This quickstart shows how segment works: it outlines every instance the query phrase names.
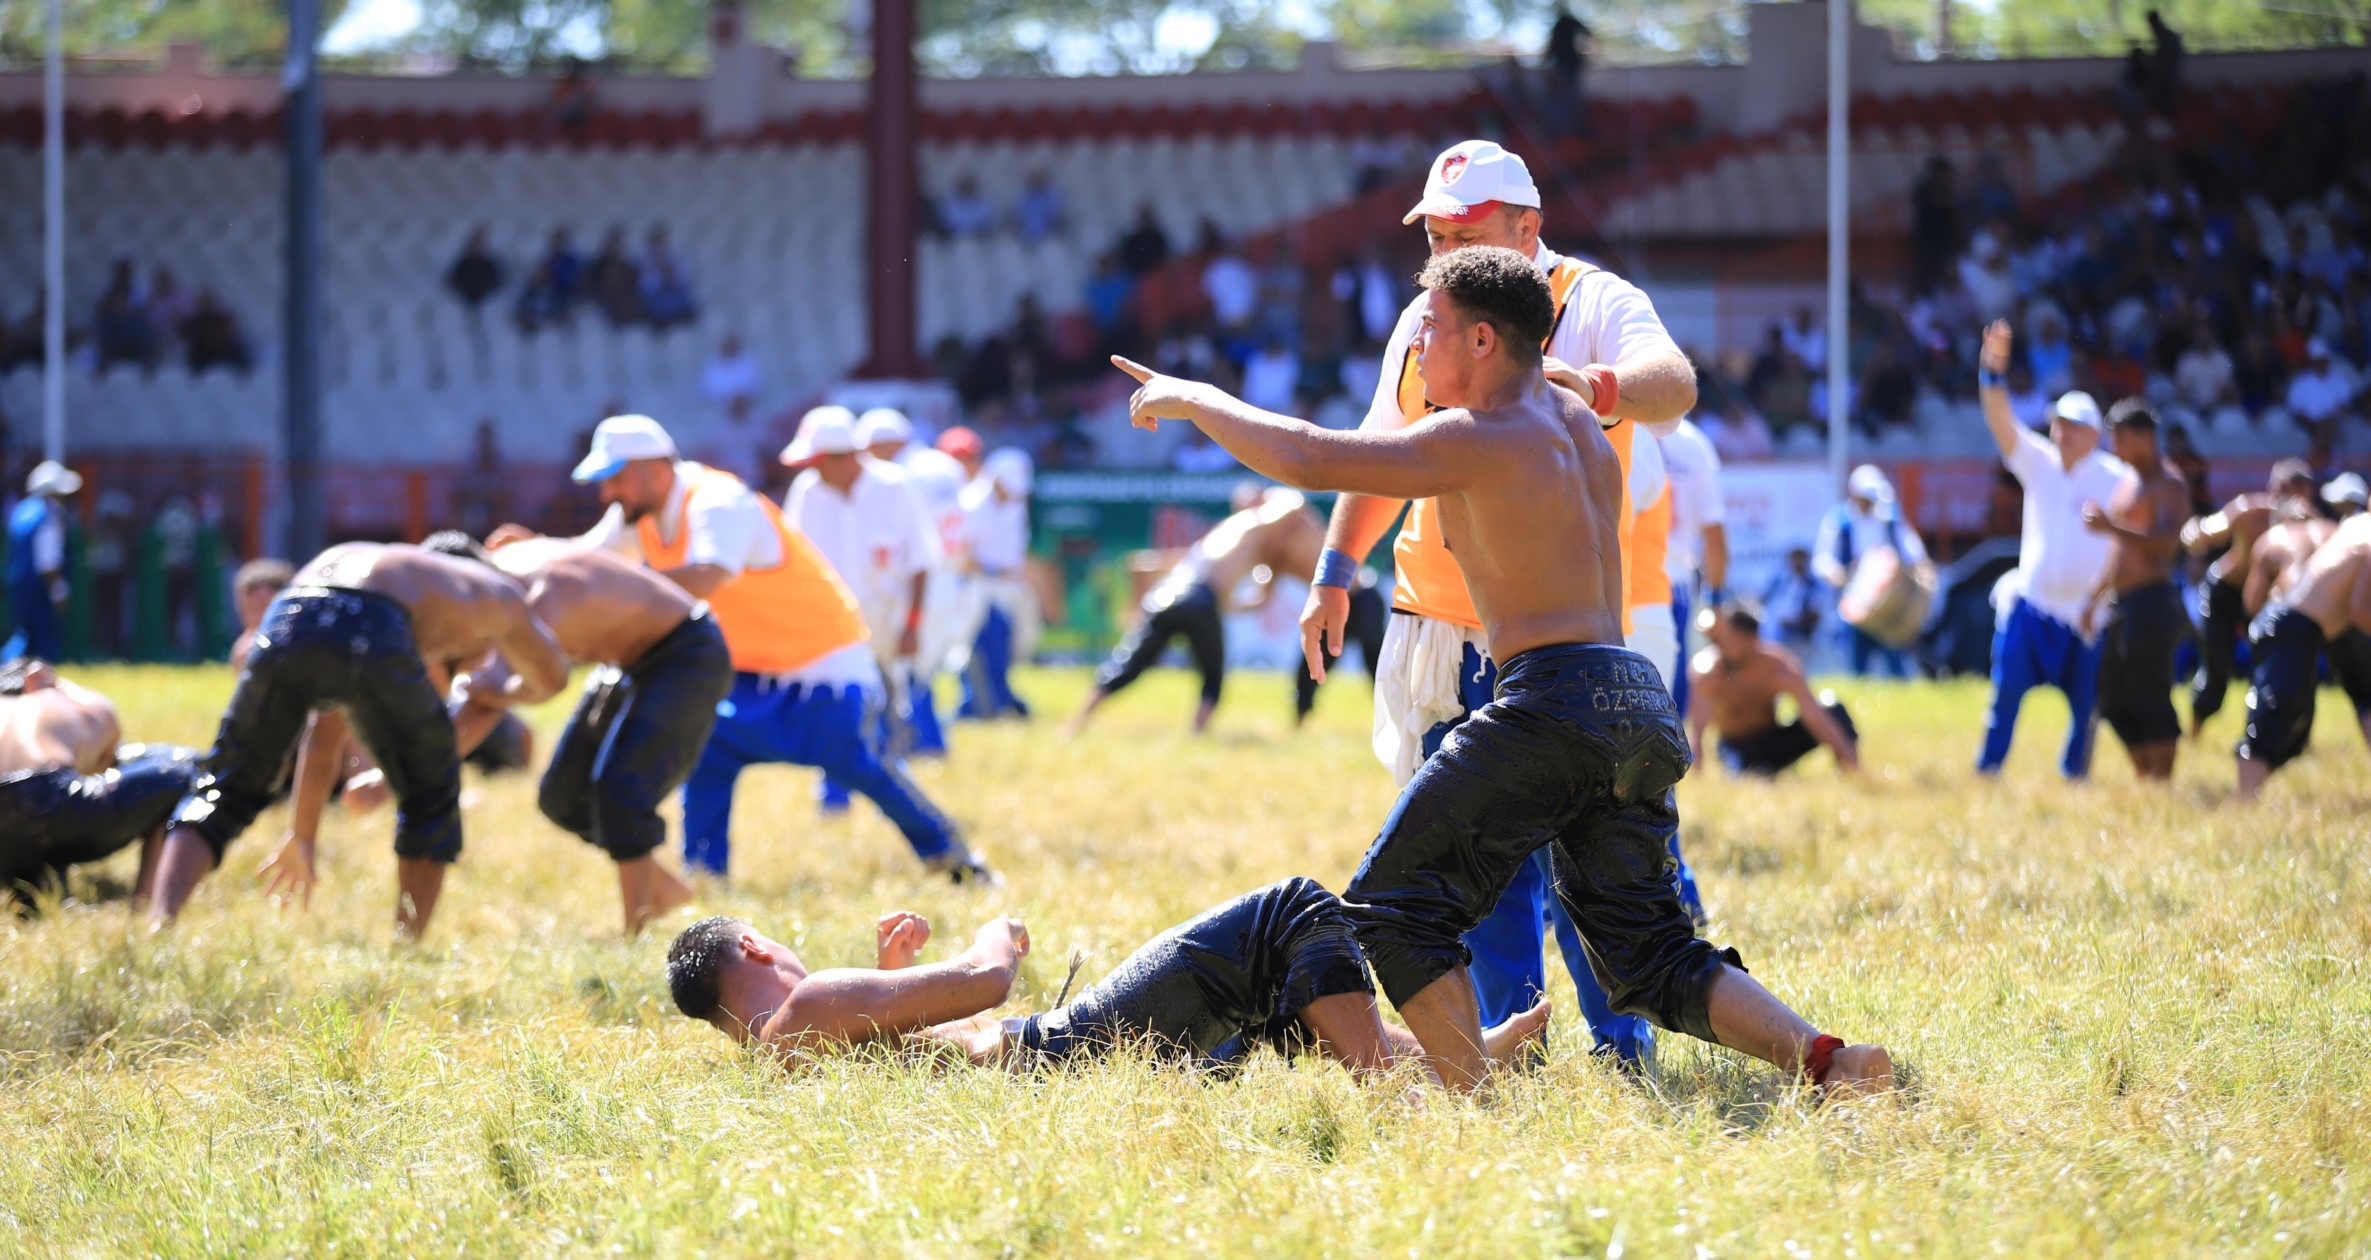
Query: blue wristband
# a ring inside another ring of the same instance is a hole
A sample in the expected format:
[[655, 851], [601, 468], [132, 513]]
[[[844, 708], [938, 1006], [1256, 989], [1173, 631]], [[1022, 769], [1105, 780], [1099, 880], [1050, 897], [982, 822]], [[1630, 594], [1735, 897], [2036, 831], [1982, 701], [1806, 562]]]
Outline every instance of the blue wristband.
[[1358, 561], [1348, 553], [1329, 547], [1324, 549], [1310, 584], [1315, 587], [1333, 587], [1348, 590], [1355, 582], [1359, 567]]
[[1978, 376], [1978, 384], [1980, 388], [2005, 388], [2005, 376], [2000, 373], [1980, 369]]

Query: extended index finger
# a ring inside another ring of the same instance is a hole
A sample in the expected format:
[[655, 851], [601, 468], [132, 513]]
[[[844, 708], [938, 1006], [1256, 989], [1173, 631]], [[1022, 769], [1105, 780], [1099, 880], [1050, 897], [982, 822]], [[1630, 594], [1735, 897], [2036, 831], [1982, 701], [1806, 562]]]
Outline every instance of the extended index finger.
[[1155, 374], [1152, 370], [1121, 355], [1115, 354], [1109, 357], [1113, 365], [1140, 382], [1148, 382]]

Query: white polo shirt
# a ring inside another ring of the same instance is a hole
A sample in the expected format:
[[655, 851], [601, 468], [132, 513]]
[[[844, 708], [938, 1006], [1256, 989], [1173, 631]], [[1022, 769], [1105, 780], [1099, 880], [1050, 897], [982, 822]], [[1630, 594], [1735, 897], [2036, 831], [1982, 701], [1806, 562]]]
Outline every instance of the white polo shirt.
[[2111, 536], [2088, 529], [2081, 520], [2081, 509], [2087, 501], [2106, 507], [2119, 491], [2137, 479], [2127, 465], [2098, 449], [2068, 469], [2062, 466], [2056, 446], [2038, 435], [2020, 431], [2017, 446], [2004, 463], [2025, 489], [2019, 568], [2024, 600], [2043, 613], [2071, 627], [2079, 626], [2090, 592], [2111, 561], [2113, 546]]
[[912, 592], [912, 578], [936, 562], [938, 542], [903, 473], [896, 467], [867, 460], [860, 475], [845, 494], [824, 483], [814, 468], [799, 473], [785, 499], [785, 514], [827, 560], [851, 590], [877, 640], [886, 635], [893, 644]]
[[[783, 563], [781, 540], [770, 527], [756, 493], [736, 479], [732, 484], [711, 483], [694, 496], [687, 479], [680, 474], [659, 515], [660, 537], [671, 540], [687, 527], [692, 531], [685, 558], [686, 565], [712, 565], [735, 575], [749, 568], [767, 569]], [[608, 549], [638, 562], [643, 561], [638, 530], [625, 522], [620, 506], [613, 504], [583, 539], [587, 544]]]
[[937, 532], [940, 564], [952, 564], [969, 553], [969, 524], [961, 497], [967, 479], [962, 464], [951, 456], [931, 448], [917, 445], [903, 454], [897, 464], [906, 474], [908, 487]]
[[1721, 459], [1708, 437], [1690, 420], [1682, 417], [1671, 433], [1658, 439], [1673, 500], [1671, 535], [1666, 554], [1666, 573], [1678, 588], [1693, 580], [1702, 563], [1702, 531], [1708, 526], [1725, 524], [1725, 503], [1721, 487]]
[[[1600, 268], [1589, 272], [1577, 285], [1545, 346], [1545, 353], [1577, 369], [1592, 364], [1612, 365], [1632, 356], [1658, 350], [1676, 354], [1679, 350], [1645, 294], [1633, 284]], [[1397, 429], [1411, 421], [1400, 409], [1398, 393], [1403, 366], [1420, 323], [1426, 294], [1420, 293], [1403, 310], [1383, 353], [1383, 367], [1361, 429]], [[1535, 251], [1534, 262], [1545, 274], [1564, 258], [1540, 244]]]
[[990, 576], [1017, 576], [1026, 561], [1029, 542], [1028, 504], [1025, 498], [999, 500], [992, 480], [983, 475], [966, 486], [962, 498], [970, 530], [972, 555], [980, 571]]

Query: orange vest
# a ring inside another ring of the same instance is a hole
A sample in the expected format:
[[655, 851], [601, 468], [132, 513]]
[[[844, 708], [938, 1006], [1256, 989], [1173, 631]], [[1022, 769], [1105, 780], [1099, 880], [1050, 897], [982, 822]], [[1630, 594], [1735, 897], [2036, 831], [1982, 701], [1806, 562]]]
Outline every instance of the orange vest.
[[656, 514], [646, 515], [636, 526], [645, 562], [661, 570], [683, 567], [689, 550], [688, 499], [710, 487], [752, 494], [781, 543], [782, 563], [767, 569], [746, 568], [717, 588], [706, 601], [726, 639], [734, 668], [741, 672], [776, 674], [793, 672], [839, 649], [868, 640], [868, 632], [852, 594], [808, 540], [785, 522], [777, 506], [730, 474], [687, 461], [676, 464], [677, 477], [686, 482], [686, 517], [673, 544], [662, 540]]
[[[1428, 498], [1412, 501], [1393, 548], [1395, 608], [1476, 629], [1482, 626], [1461, 571], [1443, 536], [1437, 501]], [[1622, 490], [1616, 544], [1624, 569], [1624, 590], [1628, 589], [1632, 515], [1627, 486], [1636, 425], [1625, 418], [1607, 423], [1600, 421], [1620, 465]], [[1402, 414], [1411, 422], [1438, 409], [1426, 401], [1412, 341], [1404, 356], [1397, 396]], [[1548, 273], [1558, 321], [1591, 265], [1565, 258]], [[1628, 607], [1620, 610], [1624, 634], [1631, 630]]]
[[1629, 539], [1634, 545], [1625, 551], [1627, 603], [1632, 607], [1671, 605], [1673, 590], [1665, 567], [1674, 509], [1672, 488], [1667, 480], [1664, 492], [1651, 507], [1637, 513]]

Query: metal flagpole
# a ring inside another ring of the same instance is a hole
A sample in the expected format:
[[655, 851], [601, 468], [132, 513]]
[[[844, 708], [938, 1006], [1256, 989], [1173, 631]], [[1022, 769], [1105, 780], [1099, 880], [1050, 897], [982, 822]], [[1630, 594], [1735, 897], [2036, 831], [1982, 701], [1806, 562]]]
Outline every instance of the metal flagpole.
[[1849, 459], [1848, 371], [1849, 330], [1847, 284], [1849, 257], [1849, 165], [1848, 94], [1851, 0], [1828, 0], [1828, 185], [1827, 190], [1828, 258], [1827, 383], [1830, 473], [1834, 488], [1841, 494], [1845, 484]]
[[284, 73], [285, 161], [284, 455], [287, 490], [286, 553], [301, 563], [325, 544], [325, 516], [322, 490], [320, 354], [321, 324], [321, 180], [322, 121], [316, 55], [319, 32], [319, 0], [290, 0], [288, 54]]
[[43, 451], [46, 459], [63, 461], [65, 445], [66, 297], [64, 282], [64, 109], [62, 35], [62, 0], [48, 0], [46, 14], [46, 54], [44, 100], [44, 293]]

